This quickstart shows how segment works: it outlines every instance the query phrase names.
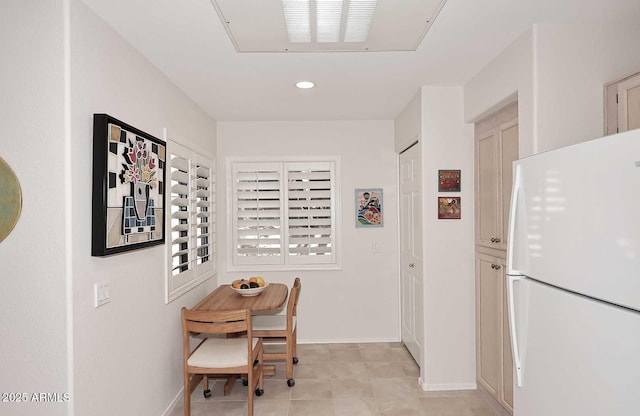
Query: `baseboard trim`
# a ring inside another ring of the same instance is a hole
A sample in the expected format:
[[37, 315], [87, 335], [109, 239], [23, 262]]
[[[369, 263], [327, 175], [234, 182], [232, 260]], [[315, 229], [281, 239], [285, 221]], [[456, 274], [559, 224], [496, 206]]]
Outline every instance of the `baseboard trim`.
[[419, 383], [423, 391], [449, 391], [472, 390], [477, 390], [477, 383], [462, 383], [440, 384], [430, 384], [419, 378]]
[[311, 344], [357, 344], [380, 343], [401, 343], [402, 341], [398, 339], [392, 338], [377, 338], [373, 339], [353, 338], [348, 339], [340, 339], [306, 340], [302, 340], [298, 339], [298, 345]]
[[181, 400], [183, 396], [184, 387], [182, 387], [178, 392], [162, 415], [163, 416], [168, 416], [172, 414], [178, 404]]

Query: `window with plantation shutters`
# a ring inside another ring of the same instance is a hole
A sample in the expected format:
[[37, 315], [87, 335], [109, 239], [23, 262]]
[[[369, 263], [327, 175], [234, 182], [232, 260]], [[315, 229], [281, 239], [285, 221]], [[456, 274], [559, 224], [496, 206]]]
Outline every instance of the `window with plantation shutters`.
[[168, 241], [167, 246], [167, 301], [168, 303], [215, 274], [215, 174], [212, 161], [204, 156], [169, 140], [167, 164], [168, 179], [167, 204], [170, 208], [167, 218]]
[[326, 265], [337, 266], [337, 228], [336, 224], [337, 188], [337, 159], [307, 161], [277, 161], [259, 162], [231, 161], [230, 166], [232, 205], [232, 222], [231, 239], [233, 266], [242, 269], [250, 269], [256, 265], [278, 268], [322, 268]]

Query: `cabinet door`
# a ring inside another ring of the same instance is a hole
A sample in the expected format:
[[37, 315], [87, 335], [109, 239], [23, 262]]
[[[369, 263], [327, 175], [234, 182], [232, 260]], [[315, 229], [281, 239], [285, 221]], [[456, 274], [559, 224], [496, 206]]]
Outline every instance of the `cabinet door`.
[[640, 128], [640, 72], [608, 83], [604, 87], [605, 114], [604, 121], [605, 135], [608, 135], [633, 129]]
[[501, 335], [502, 327], [501, 322], [502, 286], [500, 278], [502, 274], [497, 268], [500, 264], [495, 257], [481, 253], [477, 253], [476, 263], [477, 345], [477, 377], [479, 382], [499, 401], [501, 387], [501, 366], [502, 354]]
[[507, 241], [508, 219], [512, 182], [512, 162], [518, 159], [518, 132], [517, 103], [509, 106], [492, 116], [477, 123], [475, 127], [476, 149], [476, 244], [494, 249], [507, 250]]
[[489, 247], [493, 247], [495, 239], [497, 235], [498, 223], [497, 213], [498, 201], [498, 182], [499, 166], [498, 159], [499, 155], [498, 148], [498, 137], [494, 128], [477, 140], [477, 206], [476, 210], [477, 216], [477, 244], [483, 245]]
[[513, 161], [518, 160], [518, 121], [515, 119], [503, 124], [500, 128], [500, 135], [499, 139], [500, 149], [500, 159], [501, 165], [499, 190], [500, 200], [499, 211], [498, 215], [499, 221], [499, 228], [494, 243], [499, 249], [506, 250], [507, 246], [508, 223], [513, 177], [512, 169]]
[[619, 83], [618, 86], [618, 131], [621, 132], [630, 130], [640, 128], [640, 74]]
[[482, 253], [477, 253], [476, 264], [477, 342], [477, 375], [478, 381], [509, 413], [513, 414], [513, 365], [507, 309], [506, 287], [505, 280], [506, 262], [504, 258]]
[[508, 308], [506, 277], [506, 260], [501, 260], [495, 263], [501, 266], [500, 272], [500, 277], [502, 285], [502, 317], [501, 315], [502, 325], [502, 390], [499, 402], [513, 415], [513, 371], [514, 373], [512, 351], [508, 318]]

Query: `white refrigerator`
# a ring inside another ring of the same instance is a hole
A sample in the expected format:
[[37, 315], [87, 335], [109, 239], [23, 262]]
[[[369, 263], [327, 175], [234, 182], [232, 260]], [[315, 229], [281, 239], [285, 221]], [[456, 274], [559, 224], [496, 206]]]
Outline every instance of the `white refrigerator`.
[[634, 130], [539, 154], [514, 162], [514, 181], [510, 212], [507, 268], [508, 308], [514, 364], [514, 416], [640, 416], [640, 130]]

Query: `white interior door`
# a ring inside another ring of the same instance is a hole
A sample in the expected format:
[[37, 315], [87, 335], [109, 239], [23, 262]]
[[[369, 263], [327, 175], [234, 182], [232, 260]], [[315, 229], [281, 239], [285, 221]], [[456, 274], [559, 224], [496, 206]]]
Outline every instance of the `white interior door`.
[[424, 328], [422, 249], [421, 166], [420, 145], [416, 144], [400, 155], [400, 210], [401, 266], [401, 318], [402, 324], [401, 334], [402, 340], [418, 364], [422, 366], [422, 352]]

